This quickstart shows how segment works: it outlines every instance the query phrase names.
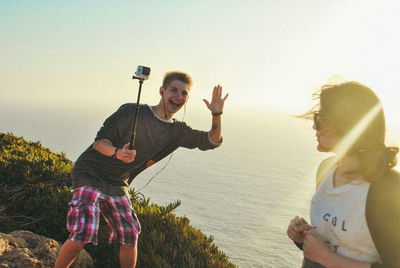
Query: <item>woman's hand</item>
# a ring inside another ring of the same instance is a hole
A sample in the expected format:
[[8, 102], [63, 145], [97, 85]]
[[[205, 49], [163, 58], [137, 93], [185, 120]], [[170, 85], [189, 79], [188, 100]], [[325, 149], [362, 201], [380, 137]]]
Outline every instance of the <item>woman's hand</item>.
[[304, 231], [312, 229], [312, 228], [302, 217], [296, 216], [295, 218], [291, 220], [289, 225], [287, 229], [287, 234], [289, 238], [295, 242], [299, 243], [303, 243], [303, 241], [305, 237]]
[[304, 231], [305, 239], [304, 237], [303, 246], [303, 251], [304, 257], [312, 261], [320, 264], [324, 264], [324, 262], [328, 260], [332, 252], [329, 248], [327, 244], [322, 238], [322, 237], [315, 232], [315, 230], [310, 229], [312, 230], [308, 230]]

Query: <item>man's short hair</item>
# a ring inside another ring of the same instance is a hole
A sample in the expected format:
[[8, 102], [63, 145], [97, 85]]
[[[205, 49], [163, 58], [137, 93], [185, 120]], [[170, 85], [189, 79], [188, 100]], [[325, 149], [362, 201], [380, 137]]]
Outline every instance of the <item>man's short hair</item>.
[[163, 87], [166, 88], [167, 88], [172, 81], [177, 80], [181, 81], [187, 84], [189, 89], [191, 88], [192, 84], [192, 79], [187, 73], [175, 71], [170, 71], [172, 72], [167, 72], [164, 76], [163, 83]]

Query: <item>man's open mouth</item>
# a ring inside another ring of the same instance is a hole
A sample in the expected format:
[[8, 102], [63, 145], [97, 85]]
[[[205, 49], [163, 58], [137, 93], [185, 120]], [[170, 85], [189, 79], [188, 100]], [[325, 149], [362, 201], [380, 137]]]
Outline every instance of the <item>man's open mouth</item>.
[[176, 108], [180, 108], [182, 105], [182, 104], [174, 102], [171, 100], [169, 102], [172, 106]]

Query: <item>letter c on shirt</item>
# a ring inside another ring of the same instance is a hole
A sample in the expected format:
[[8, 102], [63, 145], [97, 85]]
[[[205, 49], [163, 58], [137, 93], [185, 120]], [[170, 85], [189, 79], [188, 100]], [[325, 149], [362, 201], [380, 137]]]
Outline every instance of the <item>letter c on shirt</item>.
[[328, 221], [328, 220], [331, 215], [330, 213], [326, 213], [323, 217], [324, 220], [327, 221]]

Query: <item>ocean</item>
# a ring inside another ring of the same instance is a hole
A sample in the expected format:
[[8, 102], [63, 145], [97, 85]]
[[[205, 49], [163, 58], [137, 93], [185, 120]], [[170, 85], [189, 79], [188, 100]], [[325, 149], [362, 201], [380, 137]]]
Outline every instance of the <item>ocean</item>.
[[[320, 161], [330, 155], [317, 152], [315, 135], [311, 128], [311, 123], [289, 115], [261, 114], [254, 116], [243, 114], [236, 114], [233, 119], [223, 120], [223, 145], [215, 150], [203, 152], [198, 150], [178, 149], [165, 169], [145, 188], [141, 192], [153, 202], [164, 205], [179, 199], [182, 203], [175, 212], [180, 216], [185, 215], [190, 219], [191, 224], [208, 235], [212, 235], [217, 246], [227, 254], [232, 262], [242, 267], [300, 267], [302, 254], [286, 235], [286, 230], [290, 220], [297, 215], [309, 218], [309, 203], [315, 188], [315, 173]], [[168, 157], [161, 162], [142, 173], [134, 181], [132, 186], [138, 189], [144, 186], [152, 176], [168, 163]]]

